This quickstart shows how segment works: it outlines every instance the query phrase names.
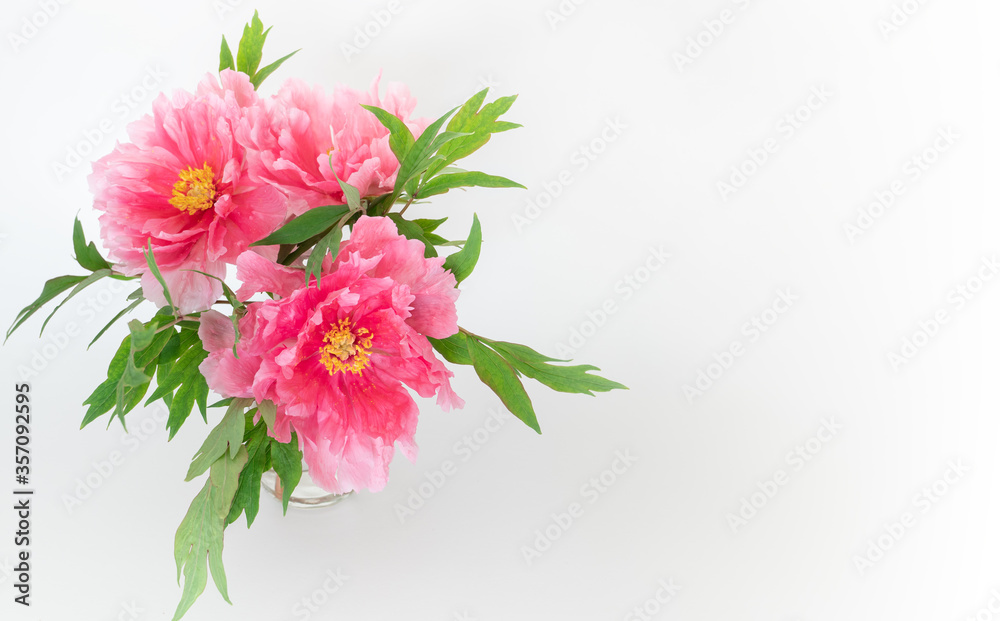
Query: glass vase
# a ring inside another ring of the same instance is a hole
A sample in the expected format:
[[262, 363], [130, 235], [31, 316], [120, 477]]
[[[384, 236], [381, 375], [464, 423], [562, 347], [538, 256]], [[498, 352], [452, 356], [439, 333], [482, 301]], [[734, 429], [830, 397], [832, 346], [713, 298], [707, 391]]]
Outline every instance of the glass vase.
[[[353, 491], [341, 494], [332, 493], [322, 488], [315, 483], [309, 474], [307, 465], [303, 462], [301, 479], [293, 491], [289, 501], [289, 506], [304, 508], [314, 508], [331, 506], [341, 502], [353, 494]], [[271, 495], [281, 501], [283, 497], [284, 490], [280, 478], [272, 468], [263, 474], [261, 479], [263, 488]]]

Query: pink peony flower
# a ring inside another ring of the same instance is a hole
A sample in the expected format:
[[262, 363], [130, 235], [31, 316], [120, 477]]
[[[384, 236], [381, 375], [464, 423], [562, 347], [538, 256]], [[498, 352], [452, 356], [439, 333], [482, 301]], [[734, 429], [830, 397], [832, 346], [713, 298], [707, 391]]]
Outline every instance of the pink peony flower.
[[155, 258], [175, 304], [183, 314], [208, 309], [222, 292], [220, 282], [189, 270], [198, 270], [224, 278], [227, 263], [231, 263], [254, 242], [276, 229], [285, 220], [287, 199], [274, 188], [248, 178], [246, 152], [236, 141], [234, 132], [247, 110], [260, 104], [247, 75], [227, 70], [221, 74], [221, 84], [211, 75], [202, 82], [196, 95], [181, 91], [169, 98], [162, 94], [153, 102], [153, 115], [143, 117], [128, 127], [131, 142], [117, 145], [112, 153], [96, 162], [89, 180], [100, 215], [102, 239], [120, 270], [127, 275], [141, 274], [144, 297], [162, 305], [166, 303], [162, 289], [150, 272], [143, 253], [151, 239]]
[[390, 219], [360, 217], [349, 240], [343, 243], [335, 260], [327, 259], [321, 279], [304, 286], [303, 271], [274, 264], [255, 252], [246, 252], [237, 259], [238, 277], [245, 283], [238, 293], [243, 299], [265, 290], [279, 297], [249, 304], [239, 324], [241, 337], [235, 358], [232, 351], [235, 334], [229, 319], [215, 310], [202, 314], [200, 334], [209, 355], [199, 368], [215, 391], [225, 396], [274, 401], [278, 409], [273, 437], [287, 443], [295, 430], [312, 478], [326, 490], [339, 493], [366, 488], [376, 492], [385, 486], [396, 442], [411, 461], [416, 457], [415, 433], [418, 409], [406, 385], [423, 397], [437, 396], [437, 403], [446, 409], [465, 405], [449, 386], [452, 374], [436, 356], [426, 336], [446, 337], [457, 332], [454, 306], [458, 293], [454, 276], [442, 268], [443, 258], [423, 258], [423, 244], [400, 237]]
[[368, 93], [339, 86], [330, 97], [319, 87], [310, 88], [304, 82], [294, 79], [287, 81], [273, 100], [250, 115], [239, 136], [246, 147], [256, 153], [250, 172], [256, 180], [268, 182], [283, 190], [289, 196], [291, 213], [298, 215], [312, 207], [346, 203], [337, 178], [357, 188], [363, 197], [389, 193], [394, 186], [399, 163], [389, 146], [389, 132], [372, 113], [362, 108], [361, 104], [378, 106], [401, 118], [417, 137], [429, 123], [427, 119], [408, 119], [416, 104], [404, 85], [391, 84], [385, 97], [379, 98], [379, 78], [375, 78]]

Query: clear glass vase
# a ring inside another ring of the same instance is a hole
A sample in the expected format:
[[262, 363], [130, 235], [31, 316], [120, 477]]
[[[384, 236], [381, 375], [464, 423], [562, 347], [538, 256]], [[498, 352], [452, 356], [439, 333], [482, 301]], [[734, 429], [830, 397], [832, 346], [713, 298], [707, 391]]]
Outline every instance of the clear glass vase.
[[[293, 491], [289, 501], [289, 506], [304, 508], [328, 507], [338, 503], [353, 495], [353, 491], [341, 494], [331, 493], [317, 485], [310, 476], [306, 465], [303, 461], [302, 470], [302, 476], [298, 484]], [[265, 490], [281, 502], [284, 490], [281, 481], [273, 469], [262, 474], [262, 485]]]

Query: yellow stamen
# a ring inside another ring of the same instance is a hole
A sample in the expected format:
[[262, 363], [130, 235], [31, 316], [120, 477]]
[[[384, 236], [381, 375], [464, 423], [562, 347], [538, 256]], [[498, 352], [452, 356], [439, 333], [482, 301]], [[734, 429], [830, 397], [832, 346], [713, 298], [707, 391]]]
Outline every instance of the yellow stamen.
[[173, 197], [169, 200], [170, 204], [182, 211], [186, 211], [190, 215], [194, 215], [199, 212], [213, 207], [216, 197], [214, 170], [206, 163], [202, 169], [187, 168], [179, 173], [179, 179], [173, 187]]
[[354, 329], [349, 319], [343, 317], [337, 324], [333, 324], [323, 339], [325, 345], [319, 350], [321, 354], [320, 361], [326, 366], [331, 376], [336, 372], [347, 371], [358, 374], [368, 366], [372, 343], [372, 335], [367, 329], [363, 328]]

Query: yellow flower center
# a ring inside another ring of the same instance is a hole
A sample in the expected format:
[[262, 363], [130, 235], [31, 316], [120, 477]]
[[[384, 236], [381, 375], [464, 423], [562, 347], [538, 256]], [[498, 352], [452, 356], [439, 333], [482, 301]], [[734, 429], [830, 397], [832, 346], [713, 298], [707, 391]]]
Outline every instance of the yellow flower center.
[[366, 328], [354, 328], [348, 318], [342, 318], [337, 324], [333, 325], [323, 338], [324, 346], [319, 350], [321, 355], [320, 362], [326, 366], [331, 376], [336, 372], [348, 371], [357, 375], [368, 366], [372, 343], [372, 335]]
[[179, 179], [173, 187], [173, 195], [169, 203], [180, 210], [192, 215], [213, 207], [217, 195], [215, 185], [214, 172], [207, 162], [202, 169], [187, 168], [179, 173]]

